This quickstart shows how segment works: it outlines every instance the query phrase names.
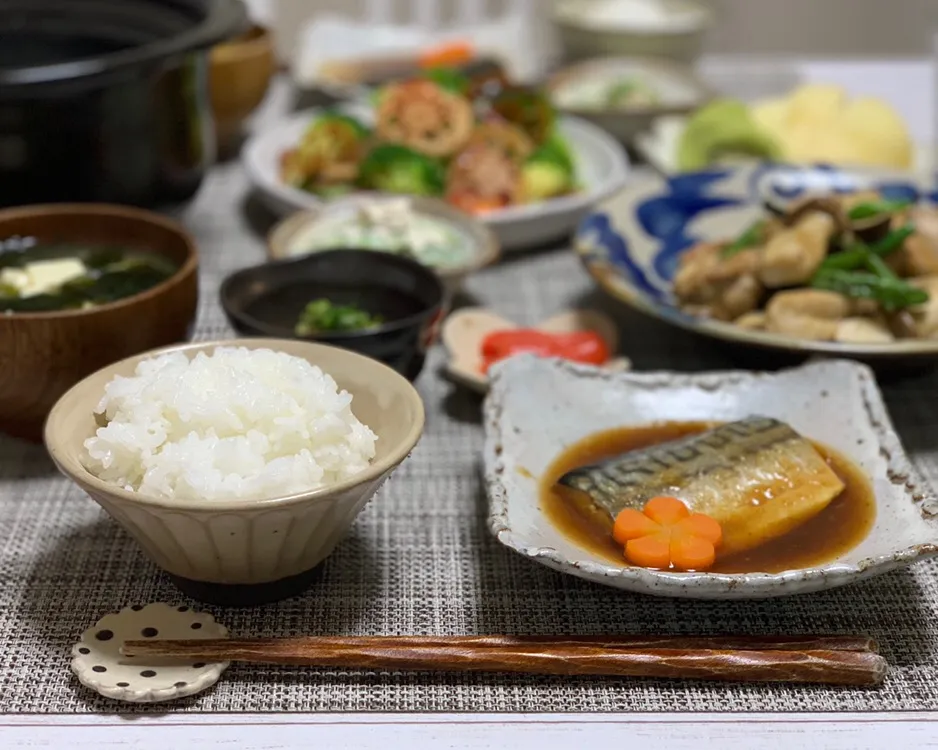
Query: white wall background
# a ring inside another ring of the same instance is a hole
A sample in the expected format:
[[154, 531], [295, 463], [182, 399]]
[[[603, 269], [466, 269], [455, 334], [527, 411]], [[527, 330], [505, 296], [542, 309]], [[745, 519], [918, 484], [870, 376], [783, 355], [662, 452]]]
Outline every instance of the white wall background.
[[[938, 0], [705, 0], [715, 9], [720, 21], [710, 35], [708, 51], [716, 53], [797, 54], [815, 56], [876, 56], [911, 57], [930, 54], [932, 36], [938, 32]], [[287, 30], [300, 18], [324, 11], [358, 13], [366, 0], [245, 0], [264, 23], [279, 17], [278, 27]], [[445, 17], [461, 0], [435, 0]], [[406, 0], [386, 0], [392, 9], [401, 7]], [[485, 0], [494, 8], [509, 0]], [[547, 7], [552, 0], [538, 0]]]

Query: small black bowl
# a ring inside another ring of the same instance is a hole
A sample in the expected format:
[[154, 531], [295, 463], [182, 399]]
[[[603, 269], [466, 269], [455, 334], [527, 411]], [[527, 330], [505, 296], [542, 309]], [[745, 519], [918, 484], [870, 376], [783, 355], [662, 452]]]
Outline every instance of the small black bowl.
[[[220, 300], [229, 322], [239, 333], [250, 336], [309, 339], [355, 351], [385, 363], [412, 381], [416, 379], [424, 365], [426, 351], [435, 339], [439, 323], [445, 313], [445, 293], [443, 284], [435, 273], [416, 261], [384, 252], [353, 249], [339, 249], [318, 252], [295, 259], [270, 262], [238, 271], [225, 279], [220, 288]], [[323, 333], [307, 337], [296, 335], [294, 327], [301, 312], [311, 300], [325, 298], [336, 304], [351, 304], [384, 319], [383, 325], [360, 331]]]

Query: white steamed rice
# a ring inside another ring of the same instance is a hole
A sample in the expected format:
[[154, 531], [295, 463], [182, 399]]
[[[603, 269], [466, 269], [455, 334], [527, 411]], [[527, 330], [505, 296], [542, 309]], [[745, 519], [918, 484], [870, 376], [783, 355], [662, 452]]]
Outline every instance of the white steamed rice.
[[190, 360], [184, 353], [170, 353], [140, 362], [133, 377], [115, 377], [107, 386], [95, 413], [104, 414], [108, 423], [84, 442], [86, 467], [105, 482], [142, 494], [181, 501], [282, 496], [307, 491], [342, 481], [365, 469], [375, 455], [376, 435], [351, 412], [352, 395], [339, 389], [333, 378], [301, 358], [265, 349], [217, 347], [211, 355], [200, 352]]

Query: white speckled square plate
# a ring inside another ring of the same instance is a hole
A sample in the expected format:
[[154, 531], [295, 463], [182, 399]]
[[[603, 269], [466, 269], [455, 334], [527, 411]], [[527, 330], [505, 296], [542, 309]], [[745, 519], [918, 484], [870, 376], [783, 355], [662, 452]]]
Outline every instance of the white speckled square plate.
[[[689, 375], [668, 373], [606, 373], [598, 369], [523, 355], [493, 367], [490, 391], [485, 404], [485, 475], [490, 504], [489, 527], [502, 544], [553, 569], [617, 588], [661, 596], [709, 599], [763, 598], [829, 589], [892, 570], [938, 554], [938, 506], [930, 489], [919, 483], [892, 426], [872, 373], [866, 366], [846, 361], [817, 362], [777, 373], [722, 372]], [[758, 414], [783, 420], [803, 435], [834, 448], [857, 464], [870, 478], [878, 505], [873, 530], [861, 543], [832, 562], [812, 568], [769, 574], [676, 573], [615, 564], [574, 543], [552, 524], [539, 507], [539, 477], [564, 449], [593, 433], [614, 428], [663, 421], [732, 420]]]

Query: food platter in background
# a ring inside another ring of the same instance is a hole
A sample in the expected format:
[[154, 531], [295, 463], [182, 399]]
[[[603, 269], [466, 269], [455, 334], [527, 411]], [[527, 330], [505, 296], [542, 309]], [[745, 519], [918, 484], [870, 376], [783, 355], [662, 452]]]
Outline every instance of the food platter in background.
[[713, 91], [697, 77], [691, 68], [669, 61], [629, 57], [609, 57], [592, 59], [564, 68], [551, 77], [546, 86], [553, 102], [560, 112], [589, 120], [625, 143], [631, 144], [637, 136], [651, 128], [654, 122], [663, 117], [688, 114], [714, 97]]
[[[687, 126], [688, 117], [684, 115], [667, 115], [654, 120], [650, 128], [636, 135], [633, 143], [635, 150], [642, 162], [646, 163], [659, 173], [665, 175], [681, 174], [682, 170], [678, 158], [678, 145], [681, 137]], [[912, 172], [920, 174], [931, 170], [935, 165], [935, 151], [926, 145], [917, 145], [914, 150]], [[735, 159], [737, 164], [744, 159]]]
[[916, 145], [907, 123], [893, 106], [883, 99], [866, 96], [851, 96], [840, 86], [823, 83], [802, 83], [774, 96], [751, 99], [726, 96], [715, 99], [694, 112], [670, 113], [657, 119], [635, 139], [635, 147], [641, 158], [663, 174], [681, 173], [728, 164], [766, 160], [805, 164], [825, 163], [843, 167], [925, 171], [932, 167], [932, 150]]
[[[628, 158], [614, 138], [595, 126], [578, 118], [563, 116], [557, 120], [558, 131], [568, 144], [575, 167], [579, 190], [575, 192], [539, 202], [513, 205], [483, 214], [477, 217], [494, 232], [504, 250], [508, 251], [545, 243], [570, 233], [591, 208], [624, 187], [629, 170]], [[313, 120], [325, 112], [320, 109], [312, 109], [294, 115], [257, 134], [245, 146], [242, 157], [249, 179], [263, 201], [275, 214], [284, 215], [297, 211], [319, 208], [325, 202], [318, 196], [287, 184], [281, 177], [281, 160], [283, 153], [295, 147]], [[368, 124], [373, 120], [372, 108], [363, 102], [341, 104], [332, 110], [348, 114]]]
[[763, 201], [803, 198], [813, 194], [880, 187], [890, 195], [912, 197], [929, 206], [938, 202], [935, 180], [929, 177], [913, 177], [906, 173], [870, 170], [849, 172], [829, 167], [804, 168], [769, 165], [754, 165], [731, 168], [713, 169], [671, 177], [657, 177], [635, 184], [604, 204], [580, 224], [573, 244], [585, 267], [598, 285], [613, 297], [642, 312], [689, 331], [741, 347], [799, 357], [819, 356], [855, 358], [875, 366], [907, 366], [938, 363], [938, 339], [920, 338], [901, 339], [887, 343], [844, 343], [801, 339], [760, 330], [749, 330], [729, 322], [693, 315], [681, 309], [673, 291], [673, 279], [682, 254], [699, 242], [717, 242], [736, 237], [766, 212]]

